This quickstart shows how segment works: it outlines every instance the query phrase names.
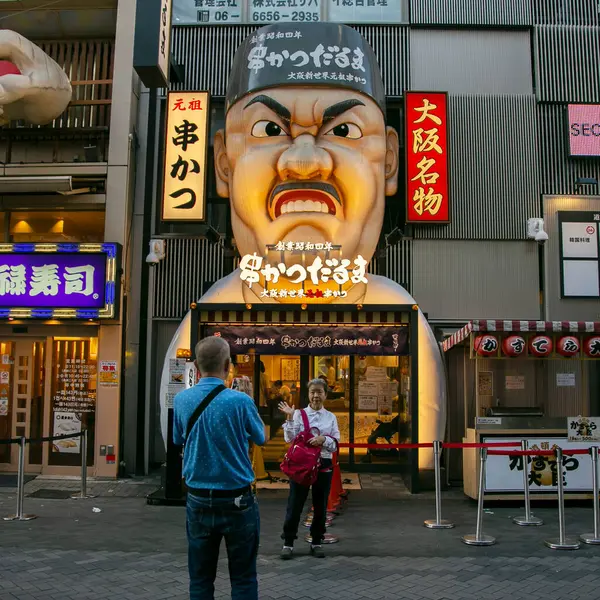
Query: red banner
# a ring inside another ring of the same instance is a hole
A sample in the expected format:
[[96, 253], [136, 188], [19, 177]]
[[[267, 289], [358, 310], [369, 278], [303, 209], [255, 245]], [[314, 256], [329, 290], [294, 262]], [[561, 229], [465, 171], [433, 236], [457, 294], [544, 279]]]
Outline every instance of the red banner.
[[407, 163], [407, 223], [450, 223], [450, 205], [448, 175], [447, 103], [447, 93], [405, 92], [406, 151]]

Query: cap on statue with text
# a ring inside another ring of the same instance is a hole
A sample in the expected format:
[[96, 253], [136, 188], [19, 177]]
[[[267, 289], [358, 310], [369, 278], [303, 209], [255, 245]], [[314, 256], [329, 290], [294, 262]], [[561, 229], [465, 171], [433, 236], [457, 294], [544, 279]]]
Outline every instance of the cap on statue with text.
[[304, 86], [311, 85], [351, 89], [371, 97], [385, 114], [385, 91], [376, 57], [368, 42], [355, 30], [345, 25], [329, 23], [279, 23], [262, 27], [246, 38], [236, 52], [227, 90], [227, 110], [244, 95], [265, 89], [283, 86]]

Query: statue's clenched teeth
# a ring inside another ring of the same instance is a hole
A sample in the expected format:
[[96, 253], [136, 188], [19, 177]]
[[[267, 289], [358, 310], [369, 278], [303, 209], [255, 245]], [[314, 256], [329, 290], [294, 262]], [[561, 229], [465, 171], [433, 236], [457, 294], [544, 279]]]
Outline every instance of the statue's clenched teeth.
[[304, 200], [306, 201], [298, 200], [288, 200], [281, 205], [281, 214], [285, 214], [295, 212], [313, 212], [331, 214], [328, 205], [325, 203], [320, 201]]

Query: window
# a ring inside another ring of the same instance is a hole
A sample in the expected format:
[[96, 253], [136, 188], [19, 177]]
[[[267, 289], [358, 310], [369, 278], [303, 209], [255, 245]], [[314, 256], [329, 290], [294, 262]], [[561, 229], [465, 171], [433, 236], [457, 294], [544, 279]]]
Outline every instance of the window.
[[51, 210], [47, 211], [33, 211], [11, 212], [9, 229], [10, 241], [15, 243], [24, 242], [76, 242], [91, 243], [104, 241], [104, 227], [105, 215], [104, 211], [78, 211]]

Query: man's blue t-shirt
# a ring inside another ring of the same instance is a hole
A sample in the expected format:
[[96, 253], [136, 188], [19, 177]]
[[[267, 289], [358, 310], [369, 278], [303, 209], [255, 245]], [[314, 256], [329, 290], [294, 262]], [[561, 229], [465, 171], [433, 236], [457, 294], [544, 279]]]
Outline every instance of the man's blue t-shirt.
[[174, 400], [174, 413], [173, 440], [176, 445], [181, 445], [185, 442], [183, 473], [187, 486], [191, 488], [207, 489], [233, 490], [252, 484], [254, 475], [249, 454], [248, 440], [260, 445], [265, 445], [265, 435], [264, 426], [253, 400], [246, 394], [229, 389], [222, 391], [209, 405], [201, 415], [188, 440], [184, 439], [187, 429], [187, 425], [195, 409], [212, 389], [224, 383], [219, 378], [201, 378], [198, 384], [177, 394]]

